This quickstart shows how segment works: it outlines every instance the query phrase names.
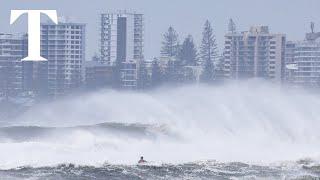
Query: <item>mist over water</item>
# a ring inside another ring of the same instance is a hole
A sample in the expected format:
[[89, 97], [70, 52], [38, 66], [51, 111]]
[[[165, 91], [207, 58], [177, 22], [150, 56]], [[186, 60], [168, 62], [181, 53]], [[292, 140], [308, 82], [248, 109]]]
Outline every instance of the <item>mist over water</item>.
[[300, 90], [294, 90], [256, 80], [238, 83], [232, 83], [221, 86], [211, 86], [199, 85], [170, 88], [162, 88], [145, 93], [133, 92], [120, 92], [107, 90], [57, 101], [53, 103], [36, 106], [17, 119], [11, 122], [12, 126], [0, 128], [0, 168], [12, 168], [29, 165], [37, 167], [42, 166], [51, 166], [63, 163], [100, 166], [104, 163], [129, 165], [136, 164], [141, 154], [148, 160], [156, 163], [171, 163], [175, 164], [203, 160], [215, 160], [223, 162], [246, 162], [263, 164], [274, 163], [282, 161], [292, 161], [309, 157], [318, 160], [320, 143], [320, 95]]

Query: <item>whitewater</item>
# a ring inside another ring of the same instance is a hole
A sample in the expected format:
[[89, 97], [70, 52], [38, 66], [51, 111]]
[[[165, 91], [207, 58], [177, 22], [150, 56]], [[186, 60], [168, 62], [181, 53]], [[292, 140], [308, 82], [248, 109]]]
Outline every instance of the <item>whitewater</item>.
[[[273, 170], [278, 178], [284, 171], [306, 174], [301, 168], [311, 164], [314, 168], [319, 165], [320, 131], [320, 95], [306, 90], [289, 88], [257, 80], [215, 86], [195, 85], [179, 87], [164, 87], [146, 92], [134, 92], [107, 90], [66, 98], [50, 103], [45, 103], [35, 106], [17, 118], [7, 121], [0, 129], [0, 163], [1, 175], [11, 177], [7, 172], [14, 174], [20, 171], [26, 173], [26, 167], [33, 168], [40, 172], [42, 167], [51, 167], [63, 171], [70, 168], [67, 164], [76, 165], [71, 167], [82, 171], [89, 170], [80, 167], [106, 168], [103, 172], [113, 169], [121, 168], [133, 173], [150, 170], [135, 166], [141, 155], [150, 162], [151, 166], [166, 169], [177, 168], [181, 170], [192, 165], [196, 172], [204, 169], [215, 169], [211, 172], [217, 173], [217, 166], [224, 171], [230, 170], [230, 165], [235, 165], [235, 169], [249, 168], [247, 172], [259, 171], [258, 167], [269, 172]], [[306, 159], [307, 164], [296, 163]], [[317, 175], [317, 172], [312, 171], [311, 175]]]

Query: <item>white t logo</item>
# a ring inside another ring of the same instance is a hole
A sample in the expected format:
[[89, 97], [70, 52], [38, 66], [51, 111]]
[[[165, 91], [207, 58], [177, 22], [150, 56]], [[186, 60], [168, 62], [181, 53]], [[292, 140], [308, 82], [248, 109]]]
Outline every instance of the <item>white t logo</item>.
[[56, 10], [11, 10], [11, 15], [10, 24], [13, 24], [22, 14], [27, 13], [28, 15], [28, 57], [27, 57], [21, 60], [24, 61], [44, 61], [48, 60], [40, 56], [41, 50], [41, 44], [40, 46], [41, 40], [41, 27], [40, 23], [41, 13], [46, 14], [56, 25], [58, 22], [57, 14]]

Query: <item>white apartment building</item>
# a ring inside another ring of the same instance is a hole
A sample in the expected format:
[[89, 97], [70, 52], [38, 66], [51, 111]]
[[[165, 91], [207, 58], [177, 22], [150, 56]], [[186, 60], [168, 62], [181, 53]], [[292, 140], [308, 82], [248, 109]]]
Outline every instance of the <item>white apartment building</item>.
[[121, 11], [114, 13], [105, 13], [101, 14], [100, 19], [100, 23], [101, 27], [100, 32], [100, 46], [101, 62], [110, 65], [115, 65], [116, 63], [129, 62], [135, 61], [136, 62], [143, 60], [144, 42], [144, 20], [142, 14], [130, 13], [126, 11]]
[[267, 26], [257, 26], [255, 27], [251, 27], [249, 31], [244, 32], [240, 33], [234, 32], [227, 33], [225, 36], [224, 67], [225, 74], [226, 78], [237, 79], [258, 78], [271, 79], [277, 82], [281, 82], [284, 74], [285, 62], [285, 44], [286, 40], [285, 35], [281, 34], [274, 34], [270, 33]]
[[[84, 71], [85, 51], [85, 24], [64, 22], [59, 22], [59, 24], [57, 25], [50, 23], [45, 23], [41, 25], [41, 55], [48, 59], [47, 66], [48, 90], [48, 95], [54, 97], [66, 94], [73, 89], [77, 88], [81, 85], [82, 77]], [[41, 74], [38, 76], [46, 76], [46, 74]]]
[[293, 55], [291, 56], [288, 55], [288, 60], [290, 57], [294, 59], [293, 60], [292, 64], [296, 67], [292, 69], [291, 78], [291, 82], [296, 85], [307, 86], [320, 86], [320, 33], [308, 33], [306, 36], [306, 40], [294, 43], [294, 47], [295, 48], [291, 49]]
[[16, 95], [22, 91], [23, 87], [22, 82], [23, 82], [22, 69], [22, 64], [21, 60], [26, 51], [24, 35], [8, 34], [0, 34], [0, 95], [7, 95], [5, 96]]

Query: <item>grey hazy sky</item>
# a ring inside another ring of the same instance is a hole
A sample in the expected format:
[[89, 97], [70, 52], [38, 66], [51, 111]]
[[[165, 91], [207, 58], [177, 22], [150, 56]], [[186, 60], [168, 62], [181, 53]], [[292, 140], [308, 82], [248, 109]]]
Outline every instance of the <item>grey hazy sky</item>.
[[213, 23], [214, 29], [220, 49], [223, 45], [224, 35], [227, 29], [228, 18], [233, 18], [237, 25], [237, 30], [242, 31], [246, 30], [252, 25], [268, 25], [272, 32], [286, 33], [289, 40], [299, 40], [304, 38], [305, 32], [310, 31], [309, 24], [313, 20], [316, 24], [316, 30], [320, 30], [320, 0], [0, 0], [0, 32], [25, 31], [25, 27], [26, 17], [22, 18], [13, 26], [9, 25], [10, 9], [54, 9], [58, 11], [59, 16], [68, 16], [73, 17], [82, 22], [87, 23], [87, 50], [89, 58], [95, 51], [98, 51], [98, 16], [99, 12], [114, 10], [133, 10], [145, 14], [146, 35], [145, 38], [145, 54], [146, 58], [150, 58], [154, 56], [158, 56], [163, 32], [171, 25], [179, 32], [181, 41], [185, 36], [189, 34], [193, 35], [197, 43], [200, 43], [202, 28], [205, 20], [208, 19]]

